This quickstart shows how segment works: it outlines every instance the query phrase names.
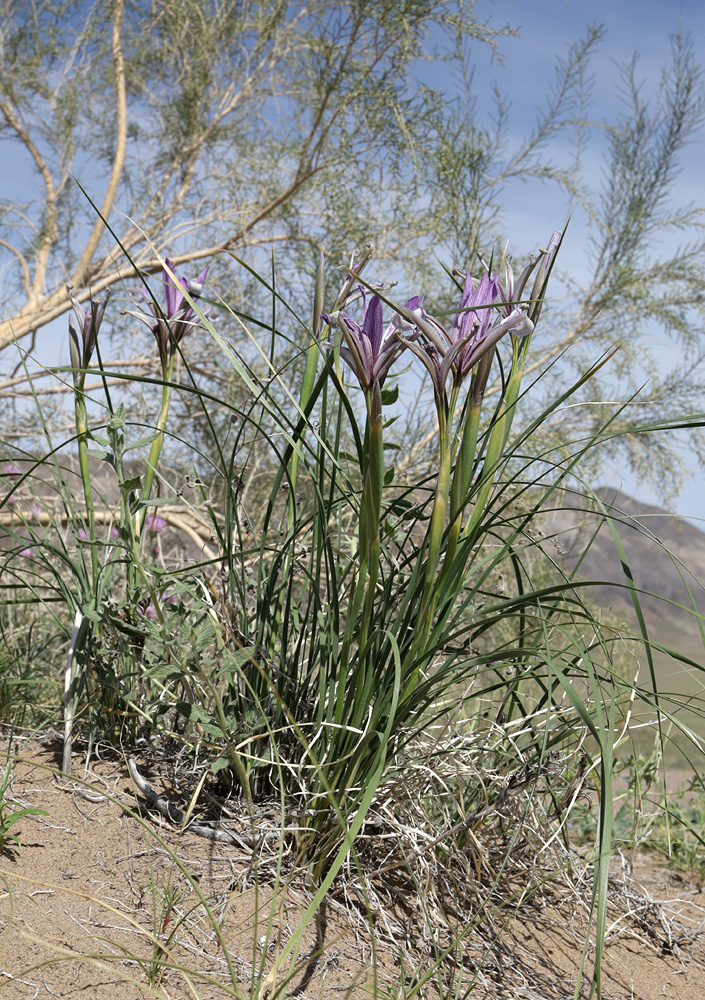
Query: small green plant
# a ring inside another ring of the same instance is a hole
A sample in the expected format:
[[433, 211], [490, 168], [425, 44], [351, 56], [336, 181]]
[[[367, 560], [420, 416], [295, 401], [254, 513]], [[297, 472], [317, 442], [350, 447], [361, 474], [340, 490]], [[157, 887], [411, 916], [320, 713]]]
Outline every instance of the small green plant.
[[153, 918], [153, 931], [150, 937], [152, 945], [151, 961], [142, 963], [150, 986], [158, 985], [171, 961], [170, 952], [178, 937], [179, 930], [185, 918], [177, 909], [184, 892], [169, 882], [158, 887], [152, 880], [151, 889], [154, 907]]
[[47, 811], [34, 807], [28, 807], [13, 803], [9, 799], [8, 793], [12, 778], [12, 763], [8, 757], [0, 785], [0, 855], [12, 845], [16, 848], [21, 848], [21, 842], [18, 834], [10, 832], [15, 825], [25, 817], [35, 815], [48, 815]]
[[705, 883], [705, 806], [702, 799], [702, 779], [695, 774], [687, 786], [668, 796], [662, 808], [654, 811], [653, 825], [645, 847], [661, 855], [688, 880], [700, 887]]

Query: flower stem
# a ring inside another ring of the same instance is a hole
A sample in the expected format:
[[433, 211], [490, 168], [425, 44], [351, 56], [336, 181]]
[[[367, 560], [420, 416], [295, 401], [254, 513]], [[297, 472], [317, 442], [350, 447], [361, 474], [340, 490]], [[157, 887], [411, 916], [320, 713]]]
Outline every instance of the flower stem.
[[74, 391], [75, 399], [75, 412], [78, 441], [78, 450], [79, 466], [82, 482], [86, 507], [87, 533], [90, 547], [92, 579], [94, 592], [98, 585], [98, 554], [95, 539], [95, 518], [93, 497], [90, 474], [88, 450], [88, 424], [84, 393], [85, 369], [80, 375]]
[[[161, 407], [155, 429], [156, 433], [150, 448], [142, 492], [143, 503], [149, 499], [163, 444], [164, 436], [172, 394], [171, 382], [173, 375], [176, 352], [175, 348], [170, 351], [168, 358], [162, 358], [162, 378], [163, 382]], [[147, 512], [147, 507], [143, 506], [136, 514], [134, 520], [135, 542], [139, 545], [140, 536]]]
[[439, 591], [436, 576], [440, 556], [448, 505], [453, 448], [452, 443], [452, 423], [457, 402], [459, 386], [454, 384], [446, 412], [444, 400], [436, 399], [439, 427], [440, 464], [429, 529], [424, 586], [418, 618], [418, 627], [410, 655], [414, 659], [423, 654], [430, 631], [432, 619], [437, 603]]
[[380, 548], [379, 526], [384, 475], [383, 428], [381, 393], [379, 385], [376, 381], [367, 396], [367, 402], [369, 433], [369, 447], [368, 462], [363, 493], [363, 500], [366, 511], [366, 529], [365, 533], [367, 573], [366, 591], [358, 645], [361, 653], [366, 645], [372, 613], [379, 568]]
[[462, 508], [470, 486], [478, 438], [483, 399], [491, 365], [492, 356], [489, 352], [483, 356], [473, 373], [468, 406], [463, 426], [461, 442], [456, 461], [451, 488], [450, 527], [443, 565], [438, 583], [438, 590], [441, 591], [450, 572], [457, 548], [458, 540], [462, 524]]
[[[359, 632], [357, 638], [358, 656], [362, 656], [366, 647], [374, 608], [374, 599], [379, 569], [380, 549], [379, 525], [384, 475], [383, 423], [380, 385], [376, 381], [366, 393], [367, 417], [365, 433], [365, 465], [363, 471], [363, 493], [358, 536], [358, 559], [357, 578], [351, 603], [349, 607], [341, 651], [336, 702], [336, 722], [343, 716], [348, 663], [358, 615], [362, 607]], [[355, 704], [356, 708], [365, 685], [363, 681], [356, 688]]]
[[463, 532], [463, 537], [469, 538], [480, 523], [493, 487], [497, 471], [510, 433], [520, 389], [529, 337], [527, 337], [520, 350], [517, 338], [513, 338], [513, 354], [511, 371], [495, 424], [491, 431], [481, 477], [479, 494], [467, 525]]

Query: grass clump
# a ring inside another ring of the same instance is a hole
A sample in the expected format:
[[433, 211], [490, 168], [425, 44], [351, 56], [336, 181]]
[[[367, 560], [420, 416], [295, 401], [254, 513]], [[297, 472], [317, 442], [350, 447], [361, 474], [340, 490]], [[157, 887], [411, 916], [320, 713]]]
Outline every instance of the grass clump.
[[[270, 283], [272, 318], [256, 323], [205, 297], [206, 270], [190, 282], [165, 261], [160, 295], [144, 283], [149, 312], [139, 312], [156, 337], [160, 378], [127, 378], [134, 388], [156, 383], [162, 397], [155, 426], [144, 429], [107, 384], [115, 376], [99, 360], [104, 392], [88, 397], [85, 379], [107, 303], [78, 307], [70, 336], [76, 431], [68, 454], [44, 421], [48, 453], [16, 456], [5, 508], [4, 574], [13, 595], [3, 611], [6, 712], [15, 712], [34, 676], [11, 679], [30, 647], [62, 632], [66, 660], [46, 671], [64, 687], [64, 773], [70, 772], [73, 740], [106, 741], [130, 754], [146, 744], [191, 763], [194, 783], [188, 808], [161, 812], [187, 826], [200, 795], [235, 801], [250, 825], [237, 836], [255, 852], [268, 842], [255, 822], [261, 811], [279, 818], [273, 880], [302, 878], [310, 900], [259, 986], [281, 995], [300, 964], [305, 930], [319, 920], [325, 899], [357, 900], [363, 917], [402, 952], [424, 951], [431, 964], [407, 989], [411, 997], [436, 977], [442, 994], [450, 967], [457, 996], [482, 983], [501, 951], [503, 928], [516, 912], [562, 898], [559, 886], [588, 873], [593, 886], [585, 917], [596, 938], [590, 989], [600, 992], [601, 945], [608, 913], [615, 759], [637, 697], [660, 712], [658, 689], [637, 687], [616, 664], [616, 645], [649, 646], [643, 615], [636, 635], [617, 638], [581, 595], [576, 579], [552, 562], [537, 526], [544, 510], [557, 503], [599, 434], [568, 449], [539, 433], [607, 358], [522, 425], [527, 361], [563, 235], [557, 231], [518, 276], [507, 261], [484, 263], [482, 277], [463, 276], [457, 312], [439, 319], [418, 294], [401, 306], [363, 277], [368, 258], [353, 263], [335, 299], [328, 299], [320, 261], [310, 320], [295, 316]], [[390, 370], [403, 354], [430, 377], [436, 452], [429, 466], [401, 477], [393, 426], [398, 387]], [[187, 338], [197, 328], [208, 333], [240, 389], [225, 404], [188, 367]], [[577, 803], [587, 787], [597, 791], [592, 848], [576, 855], [570, 834]], [[198, 411], [211, 436], [206, 450], [194, 445], [172, 410], [179, 395]], [[303, 373], [296, 391], [275, 362], [282, 337], [301, 352]], [[144, 969], [152, 986], [160, 977], [167, 918], [153, 928], [154, 953]], [[239, 351], [212, 320], [215, 305], [248, 336]], [[205, 837], [223, 833], [222, 812], [197, 823]], [[30, 639], [17, 635], [17, 609], [34, 615]], [[24, 503], [23, 483], [41, 483], [34, 508]], [[166, 887], [159, 912], [172, 913], [176, 889]], [[171, 459], [191, 471], [175, 475], [162, 454], [167, 440]], [[483, 938], [498, 946], [492, 954], [472, 944]], [[407, 920], [391, 919], [402, 897]]]

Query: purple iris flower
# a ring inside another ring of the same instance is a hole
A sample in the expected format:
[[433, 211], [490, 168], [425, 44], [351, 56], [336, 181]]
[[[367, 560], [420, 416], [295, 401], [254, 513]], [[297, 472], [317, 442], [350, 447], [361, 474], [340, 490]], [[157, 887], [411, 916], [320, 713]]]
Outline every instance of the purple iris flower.
[[[194, 280], [181, 276], [176, 285], [165, 268], [162, 279], [164, 285], [165, 307], [163, 311], [158, 308], [153, 301], [149, 303], [151, 309], [157, 322], [151, 327], [156, 339], [161, 358], [167, 358], [171, 342], [180, 343], [184, 336], [199, 323], [195, 312], [183, 296], [185, 290], [194, 301], [201, 296], [210, 265], [207, 265]], [[174, 273], [174, 266], [170, 259], [166, 258], [166, 266]], [[206, 306], [202, 311], [203, 315], [209, 315], [210, 307]]]
[[[165, 258], [166, 267], [162, 273], [162, 281], [164, 286], [165, 304], [163, 310], [153, 299], [147, 302], [152, 315], [142, 312], [124, 311], [125, 314], [132, 315], [148, 325], [155, 337], [162, 362], [166, 362], [175, 345], [181, 342], [188, 332], [198, 326], [199, 318], [185, 298], [184, 292], [188, 293], [192, 300], [197, 301], [201, 296], [210, 265], [206, 266], [195, 279], [179, 277], [175, 283], [166, 268], [174, 274], [174, 266], [170, 258]], [[132, 297], [137, 302], [144, 302], [147, 297], [143, 292], [136, 292]], [[210, 306], [205, 306], [199, 310], [203, 316], [209, 316], [212, 310]]]
[[[491, 308], [499, 296], [499, 281], [497, 277], [492, 278], [486, 273], [477, 284], [471, 275], [467, 273], [458, 313], [452, 325], [451, 338], [452, 344], [465, 339], [465, 344], [457, 354], [454, 366], [460, 376], [464, 376], [472, 366], [470, 360], [473, 354], [473, 349], [484, 343], [492, 324], [494, 310]], [[480, 307], [477, 311], [474, 307]]]
[[485, 353], [493, 348], [500, 338], [510, 332], [517, 336], [525, 336], [531, 333], [534, 327], [523, 309], [511, 308], [506, 316], [498, 315], [493, 306], [504, 299], [499, 279], [485, 273], [479, 282], [467, 273], [458, 313], [453, 323], [450, 338], [451, 345], [464, 342], [454, 359], [453, 367], [458, 378], [463, 379]]
[[498, 278], [486, 274], [478, 281], [467, 274], [458, 312], [454, 320], [450, 333], [436, 320], [426, 315], [418, 317], [418, 325], [428, 342], [425, 348], [418, 348], [414, 351], [424, 362], [431, 375], [437, 397], [442, 398], [449, 372], [453, 370], [456, 381], [461, 382], [483, 356], [494, 347], [501, 337], [510, 332], [516, 336], [527, 336], [535, 327], [527, 317], [526, 310], [506, 305], [506, 299]]
[[368, 305], [364, 289], [359, 287], [362, 303], [362, 325], [342, 313], [333, 316], [323, 315], [324, 320], [332, 327], [337, 327], [342, 330], [346, 342], [340, 348], [341, 355], [355, 373], [363, 389], [367, 391], [376, 383], [382, 386], [393, 364], [403, 352], [408, 344], [398, 338], [398, 334], [406, 333], [409, 340], [418, 335], [413, 321], [418, 316], [425, 315], [423, 306], [424, 298], [415, 296], [406, 303], [402, 315], [395, 313], [385, 330], [383, 319], [382, 303], [377, 295], [372, 295]]
[[73, 317], [69, 316], [69, 339], [70, 355], [74, 381], [76, 383], [80, 376], [80, 369], [85, 369], [89, 364], [96, 342], [98, 334], [110, 296], [110, 290], [101, 302], [90, 301], [90, 307], [87, 311], [81, 306], [73, 295], [73, 286], [68, 285], [67, 290], [78, 324], [78, 331], [73, 323]]

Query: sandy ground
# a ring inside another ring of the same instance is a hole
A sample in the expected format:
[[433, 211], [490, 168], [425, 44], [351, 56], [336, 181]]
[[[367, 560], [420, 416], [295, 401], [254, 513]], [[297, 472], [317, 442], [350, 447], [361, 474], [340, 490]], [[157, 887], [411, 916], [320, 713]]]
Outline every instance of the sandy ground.
[[[57, 775], [59, 744], [15, 744], [11, 801], [45, 810], [47, 815], [24, 818], [15, 828], [23, 847], [7, 844], [0, 857], [0, 996], [5, 1000], [32, 1000], [49, 996], [90, 1000], [201, 997], [206, 1000], [231, 996], [368, 997], [374, 994], [396, 997], [400, 967], [391, 945], [376, 934], [376, 981], [366, 917], [341, 904], [340, 894], [332, 893], [320, 922], [311, 922], [302, 935], [296, 974], [286, 983], [286, 965], [277, 972], [277, 958], [288, 945], [311, 898], [300, 879], [289, 882], [274, 893], [279, 853], [271, 844], [256, 857], [249, 849], [210, 841], [172, 829], [148, 811], [136, 792], [123, 759], [92, 761], [88, 773], [77, 756], [73, 770], [78, 780], [62, 783]], [[610, 911], [603, 983], [604, 1000], [701, 1000], [705, 993], [705, 950], [698, 935], [705, 918], [705, 899], [697, 886], [640, 858], [632, 875], [616, 869], [614, 878], [628, 884], [627, 904]], [[476, 997], [557, 1000], [572, 997], [581, 956], [579, 910], [566, 899], [554, 908], [526, 907], [506, 927], [501, 947], [485, 942], [501, 954], [491, 977], [479, 976], [470, 993]], [[175, 794], [164, 773], [145, 762], [142, 770], [156, 788]], [[433, 979], [410, 995], [446, 998]]]

